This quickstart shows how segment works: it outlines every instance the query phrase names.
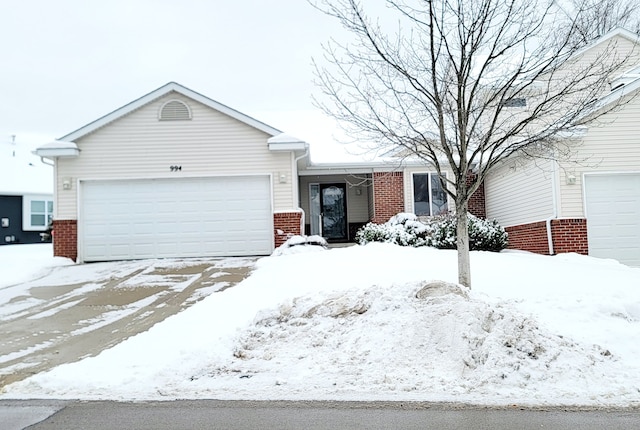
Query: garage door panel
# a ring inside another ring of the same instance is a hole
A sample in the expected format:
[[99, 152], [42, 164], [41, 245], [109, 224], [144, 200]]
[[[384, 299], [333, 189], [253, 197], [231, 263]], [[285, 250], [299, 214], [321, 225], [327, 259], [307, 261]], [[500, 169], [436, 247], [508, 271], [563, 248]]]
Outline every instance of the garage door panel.
[[272, 236], [273, 228], [269, 178], [265, 176], [248, 177], [139, 180], [127, 182], [119, 181], [94, 181], [82, 183], [80, 224], [82, 240], [81, 247], [84, 261], [93, 261], [140, 258], [194, 256], [257, 255], [269, 254], [272, 250]]
[[613, 258], [632, 266], [640, 266], [640, 174], [612, 174], [608, 175], [585, 175], [585, 196], [587, 216], [587, 225], [589, 248], [589, 254], [598, 257]]

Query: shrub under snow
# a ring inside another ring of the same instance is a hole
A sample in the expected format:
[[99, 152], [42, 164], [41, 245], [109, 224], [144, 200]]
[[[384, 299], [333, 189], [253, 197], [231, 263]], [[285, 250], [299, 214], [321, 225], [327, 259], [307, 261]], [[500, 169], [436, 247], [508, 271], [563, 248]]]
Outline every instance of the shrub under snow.
[[[391, 218], [386, 224], [369, 223], [357, 232], [356, 241], [361, 245], [371, 242], [382, 242], [391, 243], [403, 246], [430, 246], [442, 249], [456, 249], [456, 218], [454, 214], [430, 217], [425, 222], [419, 221], [415, 214], [405, 213], [399, 213]], [[505, 230], [497, 222], [478, 218], [469, 213], [468, 218], [469, 242], [471, 250], [499, 251], [506, 248], [508, 241], [508, 236]]]

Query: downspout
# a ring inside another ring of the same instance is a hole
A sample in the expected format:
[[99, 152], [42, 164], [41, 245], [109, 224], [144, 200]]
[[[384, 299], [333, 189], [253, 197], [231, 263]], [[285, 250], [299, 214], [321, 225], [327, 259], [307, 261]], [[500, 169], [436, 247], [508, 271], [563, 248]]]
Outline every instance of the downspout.
[[46, 162], [44, 157], [41, 156], [40, 159], [43, 164], [51, 166], [54, 166], [54, 163], [50, 163]]
[[549, 255], [554, 255], [555, 253], [553, 241], [552, 230], [552, 220], [557, 219], [558, 215], [558, 206], [557, 202], [558, 188], [558, 170], [557, 161], [553, 159], [552, 164], [552, 216], [546, 219], [546, 227], [549, 251]]
[[297, 204], [296, 203], [297, 209], [301, 214], [301, 221], [300, 229], [301, 235], [304, 235], [305, 223], [305, 214], [300, 206], [299, 185], [298, 169], [297, 164], [299, 160], [308, 156], [309, 152], [309, 148], [308, 144], [305, 144], [305, 150], [303, 154], [298, 157], [292, 158], [292, 170], [293, 174], [292, 181], [294, 196], [296, 200]]

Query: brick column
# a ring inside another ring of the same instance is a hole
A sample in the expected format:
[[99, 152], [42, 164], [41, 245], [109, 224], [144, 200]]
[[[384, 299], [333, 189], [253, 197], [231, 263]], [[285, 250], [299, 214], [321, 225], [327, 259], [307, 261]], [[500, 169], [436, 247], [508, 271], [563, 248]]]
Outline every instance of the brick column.
[[[477, 190], [473, 193], [468, 202], [468, 208], [469, 212], [479, 218], [486, 218], [485, 195], [484, 182], [482, 182]], [[477, 176], [475, 173], [469, 172], [466, 180], [468, 186]]]
[[554, 249], [555, 254], [570, 252], [578, 253], [584, 255], [588, 255], [587, 219], [555, 219], [551, 221], [551, 226]]
[[301, 227], [302, 213], [300, 212], [279, 212], [274, 214], [274, 242], [276, 248], [284, 243], [291, 235], [302, 235]]
[[77, 262], [77, 220], [53, 220], [53, 242], [54, 256], [67, 257]]
[[404, 181], [402, 172], [373, 172], [373, 188], [374, 210], [372, 222], [380, 224], [386, 222], [394, 215], [404, 211]]

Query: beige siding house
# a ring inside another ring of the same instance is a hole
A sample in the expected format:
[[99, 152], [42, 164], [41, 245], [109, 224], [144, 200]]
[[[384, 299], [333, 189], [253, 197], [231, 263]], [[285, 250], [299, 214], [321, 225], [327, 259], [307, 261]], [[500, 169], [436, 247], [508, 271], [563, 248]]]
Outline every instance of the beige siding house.
[[[293, 234], [318, 234], [334, 242], [353, 241], [357, 230], [368, 222], [383, 223], [398, 212], [410, 212], [420, 216], [437, 215], [451, 210], [453, 205], [442, 188], [434, 168], [408, 158], [393, 163], [377, 162], [312, 164], [306, 143], [176, 83], [170, 83], [37, 150], [38, 155], [55, 160], [54, 229], [54, 254], [84, 261], [169, 257], [266, 255]], [[622, 71], [611, 83], [611, 90], [593, 103], [601, 109], [619, 103], [619, 107], [585, 129], [566, 138], [573, 157], [562, 161], [533, 161], [510, 159], [493, 172], [469, 202], [470, 213], [499, 221], [509, 231], [511, 247], [546, 254], [573, 252], [614, 259], [640, 267], [640, 96], [640, 43], [636, 35], [616, 29], [571, 59], [574, 66], [618, 55], [628, 59], [629, 68]], [[572, 79], [569, 68], [565, 79]]]
[[55, 255], [64, 255], [84, 261], [114, 260], [136, 258], [270, 254], [280, 238], [274, 232], [302, 224], [302, 212], [298, 209], [296, 157], [307, 153], [307, 145], [277, 130], [175, 83], [170, 83], [62, 138], [60, 143], [55, 142], [38, 149], [41, 155], [56, 159], [54, 231]]
[[617, 108], [601, 117], [568, 141], [572, 150], [570, 159], [539, 162], [516, 160], [505, 163], [485, 181], [487, 216], [498, 220], [510, 233], [510, 246], [541, 253], [578, 252], [604, 258], [613, 258], [630, 265], [640, 266], [640, 131], [638, 119], [640, 115], [640, 42], [637, 36], [623, 30], [615, 30], [579, 54], [578, 63], [592, 61], [607, 50], [615, 48], [627, 59], [628, 68], [620, 73], [611, 83], [611, 92], [603, 95], [599, 103], [602, 109], [617, 104]]

